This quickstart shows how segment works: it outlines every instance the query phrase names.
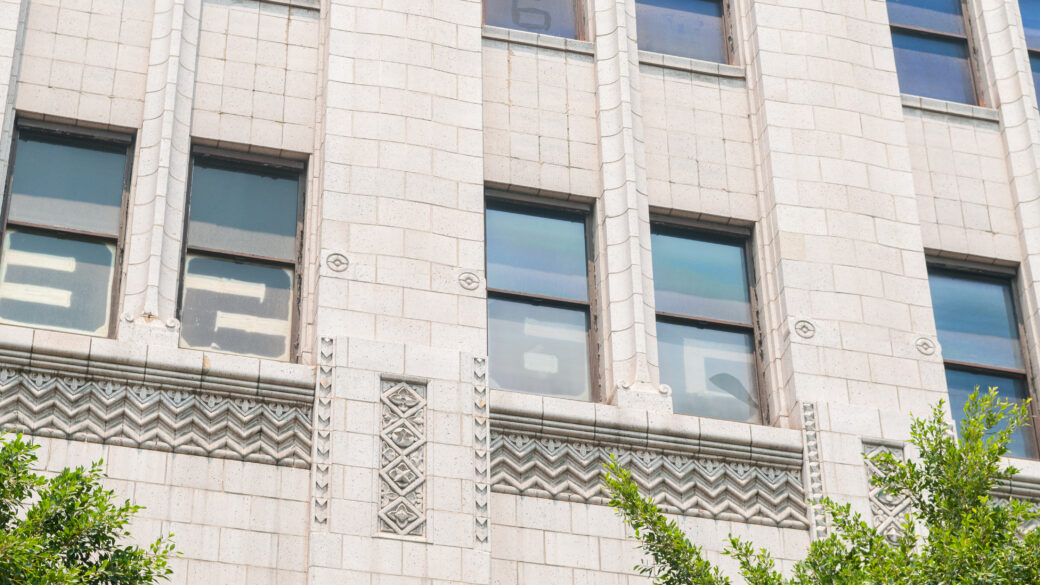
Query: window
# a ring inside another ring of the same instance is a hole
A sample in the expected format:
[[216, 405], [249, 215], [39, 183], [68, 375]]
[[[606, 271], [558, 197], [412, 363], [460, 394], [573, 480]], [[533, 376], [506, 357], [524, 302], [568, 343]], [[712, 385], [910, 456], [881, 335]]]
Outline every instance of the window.
[[[1002, 396], [1012, 401], [1022, 403], [1028, 398], [1028, 388], [1018, 322], [1011, 286], [1006, 280], [930, 268], [929, 281], [938, 336], [942, 349], [953, 417], [958, 423], [963, 417], [963, 407], [977, 384], [983, 392], [993, 386], [997, 386]], [[1034, 458], [1038, 456], [1033, 428], [1019, 429], [1010, 448], [1010, 455]]]
[[684, 230], [655, 225], [652, 230], [652, 248], [661, 382], [673, 389], [673, 410], [678, 413], [749, 422], [760, 422], [757, 384], [757, 371], [748, 266], [745, 241], [732, 238], [696, 235]]
[[589, 345], [590, 315], [586, 229], [586, 216], [578, 212], [535, 208], [488, 200], [486, 216], [489, 374], [492, 387], [588, 400], [592, 390]]
[[637, 0], [636, 7], [638, 48], [642, 50], [720, 63], [728, 63], [723, 4], [721, 0]]
[[1035, 95], [1040, 97], [1040, 0], [1019, 0], [1021, 14], [1025, 31], [1025, 35], [1035, 91]]
[[0, 262], [0, 322], [102, 336], [111, 334], [120, 261], [126, 196], [129, 183], [132, 142], [131, 137], [104, 132], [83, 136], [47, 125], [23, 122], [17, 127], [11, 156]]
[[302, 228], [302, 166], [288, 166], [284, 163], [262, 164], [219, 157], [196, 148], [192, 164], [180, 305], [182, 346], [285, 360], [295, 357], [296, 345], [294, 324], [299, 291], [299, 259]]
[[584, 15], [582, 10], [583, 0], [484, 0], [483, 5], [485, 24], [574, 39], [581, 38], [581, 33], [584, 29]]
[[907, 94], [969, 104], [977, 104], [973, 77], [968, 57], [969, 51], [965, 21], [960, 0], [888, 0], [887, 5], [900, 91]]

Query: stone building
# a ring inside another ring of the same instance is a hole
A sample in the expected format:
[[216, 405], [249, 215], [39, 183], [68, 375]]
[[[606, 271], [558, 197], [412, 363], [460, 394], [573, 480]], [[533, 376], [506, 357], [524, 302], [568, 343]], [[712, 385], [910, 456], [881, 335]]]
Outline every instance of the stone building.
[[[0, 172], [5, 173], [0, 263], [0, 427], [32, 435], [49, 470], [103, 458], [113, 489], [147, 507], [134, 529], [142, 541], [173, 530], [183, 557], [175, 563], [174, 584], [617, 585], [647, 582], [631, 572], [640, 557], [598, 490], [599, 463], [615, 452], [716, 560], [727, 532], [750, 536], [790, 565], [827, 526], [804, 502], [825, 495], [850, 502], [888, 531], [902, 507], [871, 492], [861, 454], [881, 448], [903, 453], [911, 419], [943, 398], [958, 406], [974, 383], [994, 384], [1016, 399], [1035, 394], [1040, 353], [1040, 121], [1034, 83], [1040, 69], [1040, 2], [1033, 0], [137, 0], [0, 0]], [[1023, 477], [1008, 489], [1025, 494], [1040, 489], [1035, 432], [1015, 440]]]

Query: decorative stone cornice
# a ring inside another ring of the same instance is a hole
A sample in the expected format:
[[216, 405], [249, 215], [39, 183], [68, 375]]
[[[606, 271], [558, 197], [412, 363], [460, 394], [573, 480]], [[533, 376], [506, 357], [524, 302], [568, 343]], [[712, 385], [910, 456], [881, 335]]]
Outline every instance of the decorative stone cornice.
[[38, 436], [76, 440], [304, 468], [309, 466], [312, 438], [311, 414], [314, 384], [313, 368], [283, 364], [285, 371], [264, 376], [254, 368], [214, 367], [204, 358], [177, 366], [133, 357], [109, 358], [35, 348], [0, 347], [0, 429]]
[[533, 412], [509, 405], [497, 409], [493, 400], [491, 407], [491, 428], [492, 490], [499, 492], [587, 503], [605, 504], [601, 483], [603, 465], [613, 453], [632, 473], [642, 490], [653, 495], [666, 511], [685, 515], [802, 529], [809, 529], [802, 477], [802, 447], [799, 432], [769, 429], [756, 441], [748, 434], [725, 432], [734, 428], [751, 429], [750, 425], [710, 421], [713, 427], [695, 430], [648, 424], [647, 418], [624, 420], [616, 416], [583, 421], [580, 416]]

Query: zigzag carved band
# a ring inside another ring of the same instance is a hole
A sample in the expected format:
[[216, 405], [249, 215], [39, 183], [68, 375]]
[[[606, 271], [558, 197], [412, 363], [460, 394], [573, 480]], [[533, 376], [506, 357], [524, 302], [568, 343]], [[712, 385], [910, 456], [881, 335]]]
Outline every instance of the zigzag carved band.
[[593, 439], [569, 438], [544, 432], [547, 421], [538, 421], [542, 432], [529, 432], [518, 428], [516, 416], [504, 421], [492, 412], [492, 489], [498, 492], [586, 503], [606, 504], [601, 485], [602, 465], [613, 452], [633, 475], [643, 492], [651, 494], [666, 511], [685, 515], [807, 530], [808, 522], [800, 459], [776, 455], [769, 462], [707, 455], [695, 450], [650, 446], [646, 443], [600, 442]]
[[[184, 389], [180, 383], [172, 387], [149, 380], [132, 380], [79, 374], [62, 373], [7, 363], [0, 365], [0, 429], [9, 432], [22, 432], [30, 435], [101, 443], [294, 467], [309, 467], [312, 437], [311, 402], [297, 399], [288, 400], [256, 395], [248, 396], [234, 391], [223, 393]], [[287, 389], [285, 394], [295, 397], [297, 389]]]

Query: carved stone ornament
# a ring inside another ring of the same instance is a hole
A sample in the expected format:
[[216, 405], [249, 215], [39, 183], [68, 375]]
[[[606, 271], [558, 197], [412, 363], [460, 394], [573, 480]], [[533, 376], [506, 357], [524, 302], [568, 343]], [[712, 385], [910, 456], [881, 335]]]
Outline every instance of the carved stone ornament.
[[335, 272], [343, 272], [348, 268], [350, 263], [348, 258], [343, 254], [338, 252], [329, 254], [326, 259], [326, 266], [331, 270]]
[[936, 343], [927, 337], [919, 337], [915, 342], [915, 346], [920, 353], [927, 356], [933, 355], [936, 350]]
[[380, 498], [378, 516], [379, 532], [399, 536], [424, 537], [426, 528], [425, 489], [426, 480], [425, 467], [426, 443], [426, 384], [414, 381], [384, 378], [381, 382], [380, 482]]
[[313, 493], [313, 520], [316, 525], [327, 527], [329, 500], [329, 481], [331, 457], [331, 411], [333, 388], [333, 369], [335, 350], [335, 341], [329, 337], [321, 337], [319, 345], [319, 362], [314, 414], [315, 420], [315, 434], [313, 475], [314, 479]]
[[795, 322], [793, 328], [797, 335], [806, 339], [812, 338], [816, 332], [816, 327], [812, 322], [803, 319]]
[[[808, 499], [817, 502], [824, 497], [822, 465], [820, 454], [820, 438], [816, 407], [815, 403], [802, 403], [803, 425], [805, 452], [805, 466], [808, 479], [807, 483]], [[811, 507], [812, 525], [812, 530], [814, 538], [823, 538], [827, 536], [828, 528], [822, 506], [818, 504]]]
[[600, 427], [579, 429], [564, 421], [537, 420], [491, 412], [491, 479], [493, 491], [576, 502], [606, 504], [601, 481], [604, 464], [612, 453], [630, 471], [644, 493], [649, 493], [669, 513], [808, 530], [802, 478], [800, 452], [770, 452], [760, 461], [733, 445], [713, 444], [667, 435], [644, 434], [637, 442], [626, 429]]
[[479, 548], [486, 549], [489, 545], [490, 517], [489, 513], [490, 453], [490, 444], [491, 440], [488, 398], [487, 373], [487, 361], [485, 357], [474, 356], [472, 360], [473, 407], [474, 423], [474, 500], [475, 504], [474, 531], [475, 545]]
[[[888, 540], [894, 543], [902, 534], [901, 526], [906, 520], [911, 507], [910, 501], [904, 497], [887, 494], [879, 487], [870, 484], [869, 491], [869, 499], [873, 527]], [[863, 446], [864, 452], [868, 457], [865, 461], [869, 480], [879, 474], [878, 468], [871, 463], [870, 457], [885, 452], [891, 453], [898, 461], [904, 458], [903, 448], [882, 444], [874, 444], [864, 441]]]
[[479, 287], [481, 280], [479, 276], [473, 272], [469, 271], [465, 271], [459, 275], [458, 279], [460, 286], [466, 290], [471, 291], [475, 290]]

